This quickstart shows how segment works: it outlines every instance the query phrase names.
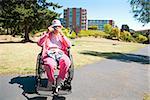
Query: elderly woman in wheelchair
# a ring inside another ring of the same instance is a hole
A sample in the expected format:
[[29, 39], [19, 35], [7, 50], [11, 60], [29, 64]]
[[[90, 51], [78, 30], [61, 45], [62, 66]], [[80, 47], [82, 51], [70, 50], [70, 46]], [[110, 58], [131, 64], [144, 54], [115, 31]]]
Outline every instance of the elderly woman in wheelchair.
[[[71, 47], [71, 43], [63, 33], [62, 30], [62, 26], [60, 21], [56, 19], [52, 21], [52, 25], [48, 27], [48, 31], [43, 34], [43, 36], [41, 36], [37, 44], [42, 47], [41, 59], [42, 59], [44, 67], [45, 70], [48, 78], [48, 87], [51, 88], [55, 85], [55, 92], [58, 92], [64, 82], [67, 79], [68, 82], [72, 80], [72, 76], [67, 76], [71, 74], [69, 73], [73, 74], [70, 71], [70, 67], [72, 64], [72, 59], [69, 51], [66, 50]], [[57, 67], [58, 65], [59, 67], [59, 73], [56, 79], [55, 79], [54, 75], [54, 71]]]

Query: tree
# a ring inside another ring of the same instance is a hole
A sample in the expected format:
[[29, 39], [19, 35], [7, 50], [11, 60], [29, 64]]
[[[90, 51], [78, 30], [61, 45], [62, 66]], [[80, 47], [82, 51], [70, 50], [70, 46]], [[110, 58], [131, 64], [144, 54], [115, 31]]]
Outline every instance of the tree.
[[118, 39], [119, 41], [120, 35], [120, 29], [116, 27], [114, 28], [112, 28], [112, 30], [110, 34], [110, 37], [114, 37]]
[[134, 41], [134, 40], [131, 34], [129, 33], [131, 32], [125, 31], [121, 32], [120, 31], [120, 36], [121, 40], [130, 42], [133, 41]]
[[149, 39], [147, 37], [142, 35], [143, 34], [139, 34], [135, 39], [137, 42], [142, 43], [143, 43]]
[[29, 37], [29, 33], [33, 30], [39, 29], [44, 27], [48, 26], [50, 21], [59, 16], [61, 15], [55, 12], [48, 9], [48, 8], [52, 7], [53, 9], [57, 8], [61, 8], [63, 6], [60, 6], [51, 2], [49, 3], [45, 1], [47, 0], [1, 0], [0, 3], [0, 18], [2, 27], [8, 30], [10, 29], [13, 35], [19, 32], [23, 32], [24, 34], [24, 40], [25, 42], [29, 42], [30, 41]]
[[104, 32], [108, 34], [110, 34], [112, 29], [112, 26], [109, 24], [105, 24], [104, 27]]
[[129, 26], [127, 24], [123, 24], [121, 27], [121, 32], [126, 31], [130, 32], [129, 31]]
[[137, 20], [145, 25], [146, 24], [150, 22], [150, 0], [130, 0], [130, 4], [132, 8], [132, 13], [133, 11], [134, 16]]

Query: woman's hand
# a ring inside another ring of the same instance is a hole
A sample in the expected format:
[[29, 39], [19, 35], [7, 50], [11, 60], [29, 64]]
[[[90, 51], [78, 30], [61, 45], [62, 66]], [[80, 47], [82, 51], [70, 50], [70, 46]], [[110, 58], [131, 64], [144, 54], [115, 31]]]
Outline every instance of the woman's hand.
[[51, 26], [48, 27], [48, 32], [53, 32], [54, 30], [55, 29]]

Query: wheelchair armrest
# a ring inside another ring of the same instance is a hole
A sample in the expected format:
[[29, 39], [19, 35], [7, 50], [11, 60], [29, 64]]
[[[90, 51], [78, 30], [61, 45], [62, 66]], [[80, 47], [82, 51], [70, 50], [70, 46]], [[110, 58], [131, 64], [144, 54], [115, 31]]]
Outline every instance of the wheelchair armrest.
[[72, 55], [70, 51], [71, 47], [67, 47], [67, 50], [69, 58], [72, 59]]
[[67, 49], [70, 49], [72, 47], [67, 47]]
[[69, 55], [70, 53], [70, 48], [72, 47], [67, 47], [67, 51]]

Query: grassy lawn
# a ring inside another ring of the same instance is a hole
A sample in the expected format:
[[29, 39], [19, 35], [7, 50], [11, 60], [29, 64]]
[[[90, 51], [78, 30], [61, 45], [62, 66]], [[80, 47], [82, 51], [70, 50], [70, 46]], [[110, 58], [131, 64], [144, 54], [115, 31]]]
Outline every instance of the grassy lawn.
[[[40, 51], [42, 49], [36, 45], [38, 44], [34, 43], [6, 43], [2, 44], [1, 42], [0, 47], [1, 47], [0, 52], [0, 74], [22, 74], [33, 73], [35, 72], [35, 68], [37, 55]], [[74, 45], [71, 50], [74, 60], [75, 67], [78, 68], [87, 64], [93, 63], [105, 58], [102, 56], [96, 56], [82, 54], [85, 52], [90, 51], [104, 53], [111, 52], [126, 53], [137, 50], [147, 45], [135, 43], [120, 42], [111, 40], [109, 40], [101, 38], [94, 38], [88, 37], [90, 38], [80, 38], [73, 40], [71, 40]], [[109, 55], [111, 56], [113, 53]]]
[[150, 100], [150, 93], [146, 93], [144, 96], [143, 100]]

